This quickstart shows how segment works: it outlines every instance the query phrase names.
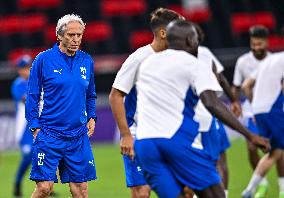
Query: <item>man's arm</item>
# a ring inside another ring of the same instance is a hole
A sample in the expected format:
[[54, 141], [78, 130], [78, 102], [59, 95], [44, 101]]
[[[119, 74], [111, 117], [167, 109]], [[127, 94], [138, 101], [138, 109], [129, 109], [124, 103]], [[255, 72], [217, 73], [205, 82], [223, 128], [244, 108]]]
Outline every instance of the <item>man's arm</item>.
[[255, 83], [255, 79], [251, 78], [247, 78], [249, 79], [246, 79], [243, 83], [241, 88], [247, 98], [248, 98], [250, 102], [252, 101], [253, 93], [253, 88]]
[[37, 129], [34, 133], [34, 137], [36, 137], [37, 133], [41, 127], [40, 123], [39, 122], [39, 106], [40, 96], [42, 89], [42, 82], [41, 59], [38, 55], [34, 61], [32, 65], [28, 84], [26, 101], [25, 110], [25, 116], [28, 122], [28, 125], [30, 129]]
[[224, 75], [223, 72], [218, 73], [217, 70], [217, 68], [215, 63], [213, 60], [213, 71], [215, 74], [217, 78], [219, 83], [223, 89], [225, 93], [229, 99], [231, 103], [231, 108], [235, 115], [238, 116], [241, 114], [241, 107], [238, 100], [234, 95], [232, 92], [231, 86], [230, 85], [228, 81]]
[[205, 106], [212, 115], [213, 115], [227, 125], [236, 130], [254, 144], [259, 147], [265, 152], [267, 152], [270, 148], [270, 146], [268, 140], [255, 135], [251, 133], [242, 125], [240, 123], [236, 118], [222, 103], [218, 98], [215, 92], [213, 91], [205, 90], [207, 91], [203, 91], [200, 95], [200, 98]]
[[118, 125], [118, 127], [120, 131], [121, 139], [120, 143], [121, 153], [125, 155], [129, 155], [132, 159], [134, 157], [133, 142], [133, 138], [129, 129], [128, 124], [126, 118], [126, 114], [124, 104], [124, 96], [127, 94], [115, 88], [112, 88], [111, 92], [109, 96], [109, 99], [112, 111], [115, 119]]
[[88, 131], [88, 135], [89, 137], [93, 135], [97, 118], [96, 113], [96, 98], [97, 98], [95, 89], [95, 85], [94, 68], [94, 64], [92, 60], [91, 59], [90, 72], [90, 79], [86, 95], [86, 109], [88, 122], [87, 125]]

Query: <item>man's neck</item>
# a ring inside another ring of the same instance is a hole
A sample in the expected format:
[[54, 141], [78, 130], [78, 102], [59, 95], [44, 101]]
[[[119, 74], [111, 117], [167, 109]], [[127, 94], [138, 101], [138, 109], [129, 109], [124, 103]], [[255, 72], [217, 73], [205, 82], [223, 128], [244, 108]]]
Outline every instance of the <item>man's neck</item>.
[[156, 38], [154, 38], [151, 44], [150, 44], [153, 49], [155, 52], [159, 52], [165, 50], [166, 49], [165, 44], [163, 41], [158, 41], [158, 39]]

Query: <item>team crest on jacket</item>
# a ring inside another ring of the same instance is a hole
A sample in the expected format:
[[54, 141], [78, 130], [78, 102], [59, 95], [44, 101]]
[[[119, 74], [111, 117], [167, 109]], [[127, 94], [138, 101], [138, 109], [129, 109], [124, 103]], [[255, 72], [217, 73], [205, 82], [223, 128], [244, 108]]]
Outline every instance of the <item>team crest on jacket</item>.
[[81, 73], [81, 77], [86, 80], [86, 68], [83, 66], [81, 66], [80, 69]]

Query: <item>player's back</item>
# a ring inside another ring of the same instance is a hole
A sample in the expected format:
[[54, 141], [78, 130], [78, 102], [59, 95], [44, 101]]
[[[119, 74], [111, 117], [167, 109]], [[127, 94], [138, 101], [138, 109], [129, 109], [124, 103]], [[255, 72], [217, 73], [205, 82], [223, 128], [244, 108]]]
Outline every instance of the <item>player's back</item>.
[[284, 75], [284, 52], [280, 52], [272, 55], [262, 63], [257, 73], [256, 82], [254, 91], [252, 104], [253, 108], [255, 114], [262, 113], [266, 113], [270, 111], [274, 108], [281, 109], [283, 112], [283, 106], [284, 98], [283, 93], [282, 86]]
[[[212, 79], [213, 74], [210, 69], [201, 62], [195, 57], [184, 51], [169, 49], [163, 52], [157, 53], [148, 58], [141, 66], [138, 75], [137, 85], [138, 97], [137, 112], [138, 110], [138, 120], [137, 139], [144, 138], [153, 138], [158, 137], [171, 138], [182, 124], [185, 119], [193, 123], [194, 108], [198, 100], [197, 93], [194, 92], [196, 86], [201, 89], [196, 90], [198, 91], [202, 90], [203, 85], [199, 82], [204, 82], [206, 87], [206, 80], [205, 75], [200, 75], [201, 72], [208, 74], [207, 78]], [[192, 86], [195, 83], [195, 87]]]

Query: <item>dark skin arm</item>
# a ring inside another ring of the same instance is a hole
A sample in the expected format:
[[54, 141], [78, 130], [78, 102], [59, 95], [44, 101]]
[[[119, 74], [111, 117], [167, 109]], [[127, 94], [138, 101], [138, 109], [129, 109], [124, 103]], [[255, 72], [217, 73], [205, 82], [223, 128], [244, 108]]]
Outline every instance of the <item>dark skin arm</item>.
[[[240, 89], [241, 91], [240, 87], [235, 86], [233, 85], [231, 89], [232, 89], [231, 94], [232, 92], [233, 97], [236, 98], [237, 102], [240, 103], [238, 102], [240, 95]], [[234, 110], [233, 106], [232, 109], [232, 110], [234, 114], [238, 117], [241, 115], [241, 111], [239, 112]]]
[[133, 138], [130, 131], [127, 123], [125, 110], [124, 103], [124, 96], [127, 94], [113, 87], [109, 96], [109, 100], [114, 117], [115, 121], [117, 122], [120, 133], [121, 138], [120, 141], [120, 145], [121, 153], [125, 155], [129, 155], [131, 159], [132, 158], [134, 157], [133, 142]]
[[213, 67], [213, 71], [219, 83], [223, 89], [226, 95], [229, 99], [231, 103], [231, 108], [233, 113], [238, 117], [241, 113], [241, 108], [239, 103], [237, 99], [233, 93], [230, 85], [228, 81], [224, 75], [223, 72], [219, 73], [217, 73], [217, 68], [215, 63], [213, 61], [212, 63]]
[[265, 152], [267, 152], [270, 150], [270, 146], [268, 140], [253, 134], [247, 129], [242, 125], [240, 123], [236, 118], [222, 103], [218, 98], [215, 92], [213, 91], [207, 90], [203, 92], [202, 92], [200, 96], [200, 98], [205, 106], [212, 115], [213, 115], [224, 123], [237, 131], [241, 134], [249, 141], [260, 148]]

